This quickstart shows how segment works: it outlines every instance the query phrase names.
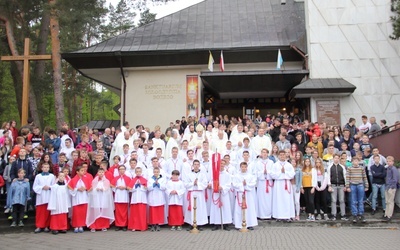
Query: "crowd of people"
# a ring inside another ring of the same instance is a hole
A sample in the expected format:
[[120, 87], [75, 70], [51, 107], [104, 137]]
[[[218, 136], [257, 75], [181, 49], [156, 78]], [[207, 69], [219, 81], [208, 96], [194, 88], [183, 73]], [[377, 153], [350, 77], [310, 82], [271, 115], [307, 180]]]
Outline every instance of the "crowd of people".
[[[160, 125], [152, 131], [141, 124], [132, 129], [127, 121], [120, 128], [107, 128], [101, 132], [84, 127], [79, 130], [71, 130], [66, 122], [57, 130], [47, 127], [43, 131], [30, 120], [28, 124], [18, 129], [15, 121], [4, 122], [0, 131], [0, 185], [7, 196], [4, 213], [10, 213], [11, 227], [22, 226], [29, 210], [36, 210], [36, 233], [51, 231], [55, 234], [67, 232], [71, 227], [75, 233], [83, 232], [84, 228], [106, 231], [113, 224], [117, 230], [145, 231], [160, 231], [160, 225], [170, 225], [172, 230], [181, 230], [184, 224], [201, 228], [207, 224], [213, 225], [212, 230], [222, 229], [229, 230], [232, 223], [237, 230], [244, 227], [252, 231], [258, 224], [258, 219], [273, 219], [286, 222], [300, 219], [300, 213], [306, 213], [306, 221], [341, 219], [348, 222], [346, 209], [350, 210], [352, 223], [365, 222], [364, 203], [371, 206], [373, 216], [378, 210], [378, 193], [381, 197], [382, 221], [389, 222], [393, 215], [395, 196], [399, 181], [399, 175], [392, 156], [384, 156], [368, 141], [372, 135], [390, 132], [384, 120], [378, 125], [374, 117], [362, 116], [362, 123], [358, 128], [353, 117], [343, 127], [302, 121], [295, 114], [276, 114], [253, 120], [248, 118], [202, 116], [198, 118], [190, 117], [175, 121], [162, 133]], [[338, 218], [337, 202], [341, 210]]]

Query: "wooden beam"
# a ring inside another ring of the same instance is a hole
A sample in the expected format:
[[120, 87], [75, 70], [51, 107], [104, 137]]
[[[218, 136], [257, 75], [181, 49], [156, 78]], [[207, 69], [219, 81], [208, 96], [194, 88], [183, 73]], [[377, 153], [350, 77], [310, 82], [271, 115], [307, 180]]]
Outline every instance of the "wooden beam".
[[30, 60], [50, 60], [52, 59], [51, 55], [30, 55], [30, 39], [25, 37], [24, 50], [24, 55], [22, 56], [18, 55], [14, 56], [1, 56], [1, 61], [23, 61], [23, 77], [22, 100], [21, 121], [21, 125], [27, 124], [29, 107], [29, 99], [30, 77]]
[[[22, 108], [21, 121], [21, 125], [23, 125], [27, 124], [29, 107], [29, 91], [30, 85], [29, 87], [30, 75], [30, 69], [29, 60], [25, 58], [23, 61], [24, 61], [23, 75], [23, 79], [22, 100]], [[29, 56], [30, 50], [30, 40], [29, 38], [25, 38], [24, 51], [24, 57]]]
[[28, 56], [22, 55], [24, 56], [1, 56], [1, 60], [4, 61], [22, 61], [26, 59], [29, 60], [51, 60], [51, 55], [32, 55]]

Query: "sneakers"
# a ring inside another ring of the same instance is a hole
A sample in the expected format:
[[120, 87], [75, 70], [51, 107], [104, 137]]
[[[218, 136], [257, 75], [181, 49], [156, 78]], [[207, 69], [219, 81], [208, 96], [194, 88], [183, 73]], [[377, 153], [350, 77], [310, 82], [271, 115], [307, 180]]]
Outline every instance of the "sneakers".
[[49, 232], [51, 231], [46, 227], [44, 230], [44, 232], [48, 233]]
[[6, 208], [4, 212], [5, 213], [10, 213], [11, 208], [10, 210], [10, 208]]
[[36, 228], [34, 231], [34, 233], [41, 233], [42, 231], [42, 229], [40, 228]]
[[372, 207], [372, 204], [370, 200], [368, 199], [367, 199], [363, 202], [365, 203], [371, 207]]
[[90, 232], [95, 233], [96, 231], [93, 227], [90, 231]]
[[79, 227], [78, 230], [79, 233], [83, 233], [84, 231], [82, 227]]
[[153, 225], [151, 225], [151, 227], [150, 231], [154, 232], [155, 230], [155, 226]]
[[104, 232], [108, 231], [107, 228], [103, 228], [102, 231]]
[[344, 215], [344, 216], [341, 217], [341, 220], [344, 221], [349, 221], [349, 218]]
[[312, 215], [311, 216], [307, 216], [309, 217], [305, 220], [310, 221], [315, 221], [315, 217]]
[[156, 231], [160, 231], [160, 225], [156, 225]]
[[316, 218], [316, 220], [321, 220], [321, 215], [319, 213]]
[[362, 215], [358, 218], [360, 219], [362, 223], [366, 223], [366, 219], [365, 219], [364, 215]]
[[11, 222], [13, 223], [9, 226], [12, 227], [16, 227], [17, 223], [16, 225], [16, 222]]
[[332, 221], [336, 221], [336, 215], [332, 215], [330, 219]]
[[391, 217], [384, 217], [382, 220], [382, 222], [390, 222], [391, 221]]
[[60, 232], [57, 230], [52, 230], [52, 234], [55, 235], [56, 235]]
[[78, 228], [74, 228], [74, 233], [78, 233], [79, 231], [79, 229]]
[[352, 222], [355, 223], [359, 222], [358, 221], [358, 217], [354, 215], [353, 216]]
[[180, 226], [178, 226], [177, 229], [178, 231], [182, 231], [182, 227]]
[[324, 220], [328, 221], [329, 219], [328, 215], [326, 214], [324, 214]]
[[24, 224], [21, 220], [18, 225], [20, 227], [24, 227]]

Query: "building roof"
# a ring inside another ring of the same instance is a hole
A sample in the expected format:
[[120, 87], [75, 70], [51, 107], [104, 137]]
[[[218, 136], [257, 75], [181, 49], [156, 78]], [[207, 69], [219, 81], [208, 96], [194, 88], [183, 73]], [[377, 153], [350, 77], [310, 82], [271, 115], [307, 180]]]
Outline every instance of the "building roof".
[[120, 120], [92, 120], [94, 121], [89, 121], [89, 122], [78, 127], [80, 129], [86, 126], [90, 129], [96, 129], [102, 131], [106, 129], [106, 128], [110, 128], [112, 127], [116, 128], [120, 126]]
[[[290, 45], [305, 37], [305, 21], [304, 4], [290, 1], [285, 5], [281, 5], [279, 0], [206, 0], [199, 3], [145, 25], [90, 47], [62, 54], [63, 58], [72, 64], [76, 69], [121, 67], [118, 57], [122, 57], [122, 62], [125, 67], [156, 66], [174, 65], [178, 62], [184, 65], [190, 65], [203, 64], [208, 55], [208, 50], [223, 50], [228, 52], [249, 51], [277, 50], [279, 48], [290, 51]], [[285, 61], [298, 60], [296, 52], [292, 51], [292, 55], [286, 55]], [[276, 56], [269, 58], [264, 58], [264, 61], [276, 61]]]
[[302, 98], [314, 97], [325, 96], [344, 96], [352, 94], [355, 90], [356, 86], [341, 78], [320, 78], [316, 79], [308, 79], [296, 86], [292, 89], [290, 95], [291, 97]]
[[201, 65], [207, 65], [209, 55], [208, 51], [215, 53], [223, 49], [225, 63], [243, 63], [276, 62], [277, 50], [280, 49], [285, 62], [294, 61], [303, 61], [302, 57], [289, 46], [295, 45], [306, 53], [305, 43], [305, 14], [303, 2], [287, 1], [286, 5], [281, 5], [281, 0], [206, 0], [199, 3], [145, 25], [90, 47], [62, 54], [63, 58], [67, 61], [83, 75], [101, 83], [116, 93], [121, 93], [121, 73], [126, 68], [168, 66]]
[[290, 1], [285, 5], [281, 5], [279, 0], [206, 0], [199, 3], [145, 25], [90, 47], [79, 50], [71, 53], [79, 54], [86, 53], [129, 52], [158, 51], [195, 50], [203, 50], [278, 46], [287, 46], [296, 41], [305, 33], [304, 12], [304, 4]]

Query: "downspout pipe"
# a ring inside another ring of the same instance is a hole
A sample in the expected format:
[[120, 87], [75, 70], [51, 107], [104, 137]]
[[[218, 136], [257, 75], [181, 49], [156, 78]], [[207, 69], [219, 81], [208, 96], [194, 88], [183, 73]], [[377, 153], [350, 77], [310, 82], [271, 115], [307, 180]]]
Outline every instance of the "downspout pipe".
[[[290, 45], [290, 48], [296, 51], [304, 60], [304, 66], [306, 70], [309, 70], [308, 57], [308, 55], [306, 55], [299, 49], [294, 45]], [[308, 76], [305, 77], [308, 79]]]
[[122, 125], [126, 120], [126, 89], [127, 83], [126, 85], [126, 80], [123, 68], [122, 55], [120, 51], [116, 52], [115, 53], [115, 57], [116, 55], [120, 68], [121, 74], [123, 81], [123, 91], [122, 93], [123, 97], [122, 110], [123, 108], [122, 117]]

